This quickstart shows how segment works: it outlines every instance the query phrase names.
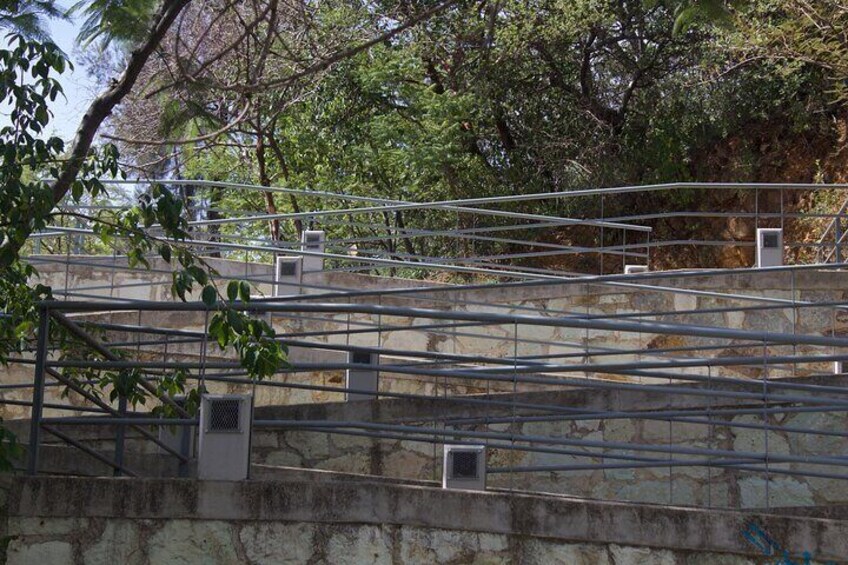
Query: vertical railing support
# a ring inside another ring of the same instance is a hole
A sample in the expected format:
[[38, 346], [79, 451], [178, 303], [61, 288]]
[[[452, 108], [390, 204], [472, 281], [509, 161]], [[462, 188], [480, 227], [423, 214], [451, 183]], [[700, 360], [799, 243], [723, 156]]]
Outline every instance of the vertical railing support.
[[[116, 425], [115, 448], [114, 458], [116, 465], [113, 469], [113, 476], [117, 477], [122, 475], [121, 467], [123, 467], [125, 446], [126, 426], [122, 423]], [[127, 397], [121, 396], [118, 401], [118, 417], [122, 418], [126, 417], [127, 407]]]
[[44, 395], [44, 390], [50, 315], [47, 308], [41, 307], [39, 311], [39, 325], [37, 339], [37, 344], [32, 403], [27, 471], [28, 475], [35, 475], [38, 471], [41, 424]]

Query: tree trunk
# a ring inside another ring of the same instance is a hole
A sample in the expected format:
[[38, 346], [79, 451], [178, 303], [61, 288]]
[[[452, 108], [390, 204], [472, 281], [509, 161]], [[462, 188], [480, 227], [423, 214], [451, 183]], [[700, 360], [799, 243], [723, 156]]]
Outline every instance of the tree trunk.
[[[255, 150], [257, 159], [260, 185], [266, 187], [270, 187], [271, 183], [267, 173], [267, 167], [265, 153], [264, 137], [261, 132], [257, 137]], [[277, 213], [277, 211], [272, 191], [263, 192], [267, 213], [272, 215]], [[280, 229], [279, 220], [275, 218], [269, 221], [270, 234], [272, 241], [280, 241]]]

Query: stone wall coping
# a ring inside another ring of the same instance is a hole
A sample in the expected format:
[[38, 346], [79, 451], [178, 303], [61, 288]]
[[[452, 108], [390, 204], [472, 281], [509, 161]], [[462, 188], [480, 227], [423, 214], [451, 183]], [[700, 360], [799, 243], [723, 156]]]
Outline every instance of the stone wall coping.
[[758, 555], [755, 547], [741, 534], [752, 520], [783, 546], [799, 551], [810, 551], [819, 560], [844, 560], [848, 553], [848, 522], [823, 519], [608, 502], [552, 496], [445, 490], [437, 488], [363, 482], [261, 481], [226, 482], [171, 479], [79, 478], [46, 476], [40, 477], [16, 477], [10, 484], [8, 518], [69, 518], [170, 519], [303, 522], [343, 524], [388, 524], [538, 537], [573, 542], [610, 543], [691, 551], [703, 551]]

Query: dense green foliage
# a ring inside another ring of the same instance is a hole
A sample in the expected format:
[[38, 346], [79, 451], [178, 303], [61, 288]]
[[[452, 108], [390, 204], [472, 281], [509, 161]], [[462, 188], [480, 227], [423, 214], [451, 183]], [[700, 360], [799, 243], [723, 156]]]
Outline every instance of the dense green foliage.
[[[292, 58], [274, 52], [252, 70], [237, 54], [255, 52], [261, 43], [204, 40], [203, 49], [186, 39], [182, 50], [168, 51], [148, 69], [147, 86], [133, 96], [113, 124], [127, 154], [154, 176], [176, 172], [185, 178], [235, 181], [419, 201], [567, 190], [581, 187], [713, 179], [733, 174], [736, 180], [813, 180], [808, 166], [804, 178], [764, 178], [758, 171], [766, 161], [755, 140], [730, 146], [733, 170], [721, 171], [709, 165], [711, 156], [746, 130], [760, 128], [783, 141], [816, 134], [836, 142], [843, 113], [845, 48], [840, 35], [846, 12], [835, 2], [813, 2], [818, 20], [801, 17], [807, 3], [549, 0], [528, 2], [458, 3], [407, 31], [335, 64], [318, 78], [311, 76], [284, 83], [284, 87], [251, 90], [251, 85], [275, 84], [298, 69]], [[340, 28], [358, 30], [381, 26], [373, 12], [412, 14], [422, 6], [405, 2], [373, 5], [375, 11], [351, 11], [347, 5], [327, 2], [312, 16], [311, 25], [330, 34]], [[230, 210], [297, 211], [298, 200], [222, 195], [212, 190], [206, 196]], [[396, 218], [372, 217], [373, 223], [448, 229], [463, 227], [464, 219], [420, 214]], [[197, 140], [191, 143], [147, 145], [139, 134], [152, 115], [159, 115], [158, 139]], [[298, 31], [283, 26], [269, 43], [291, 49]], [[295, 223], [278, 227], [274, 237], [294, 238]], [[419, 242], [407, 242], [407, 250], [438, 256], [439, 248], [418, 249]], [[309, 206], [341, 206], [344, 202], [308, 201]], [[393, 242], [382, 242], [386, 252], [400, 253]], [[580, 214], [583, 210], [556, 208], [550, 212]], [[186, 27], [209, 24], [197, 16]], [[208, 59], [220, 61], [222, 68], [206, 67]], [[245, 118], [237, 117], [244, 103], [250, 105]], [[181, 71], [192, 80], [173, 80]], [[356, 234], [356, 226], [337, 231]], [[829, 18], [834, 26], [815, 25]], [[242, 235], [257, 235], [237, 226]]]

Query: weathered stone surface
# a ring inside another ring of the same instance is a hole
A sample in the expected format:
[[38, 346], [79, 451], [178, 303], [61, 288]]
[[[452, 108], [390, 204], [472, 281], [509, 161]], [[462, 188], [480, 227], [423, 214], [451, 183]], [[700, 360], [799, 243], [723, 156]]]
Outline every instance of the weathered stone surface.
[[771, 506], [809, 506], [813, 504], [814, 498], [809, 485], [787, 477], [771, 477], [768, 487], [769, 502], [766, 501], [766, 482], [763, 476], [758, 477], [747, 477], [739, 481], [742, 507], [747, 508], [753, 508]]
[[655, 420], [646, 420], [642, 422], [642, 439], [648, 443], [668, 443], [670, 437], [673, 444], [679, 444], [696, 440], [703, 440], [707, 438], [708, 434], [708, 426], [700, 424], [681, 422], [671, 422]]
[[436, 563], [440, 564], [461, 563], [473, 563], [477, 565], [504, 563], [508, 561], [507, 556], [509, 545], [507, 536], [492, 534], [456, 531], [447, 531], [419, 528], [404, 527], [400, 529], [399, 552], [401, 563]]
[[687, 565], [754, 565], [755, 562], [742, 556], [714, 554], [694, 554], [687, 557], [685, 563]]
[[150, 563], [167, 563], [175, 565], [186, 565], [202, 563], [211, 564], [235, 563], [239, 560], [235, 548], [235, 534], [233, 525], [222, 521], [172, 520], [163, 523], [161, 528], [147, 540]]
[[636, 431], [634, 423], [632, 419], [627, 419], [622, 418], [611, 420], [605, 420], [603, 427], [603, 436], [605, 441], [612, 442], [628, 442], [633, 440]]
[[[815, 454], [833, 456], [844, 456], [848, 451], [848, 438], [836, 436], [820, 435], [800, 433], [794, 433], [789, 437], [796, 454]], [[817, 430], [845, 432], [848, 425], [845, 414], [832, 413], [799, 413], [787, 419], [786, 426]]]
[[391, 554], [391, 538], [383, 528], [371, 526], [345, 526], [330, 528], [332, 532], [325, 548], [326, 563], [352, 564], [365, 563], [379, 565], [391, 565], [392, 561]]
[[304, 461], [298, 454], [291, 450], [287, 449], [279, 449], [266, 454], [265, 456], [260, 458], [260, 461], [268, 465], [287, 466], [304, 466]]
[[13, 539], [10, 543], [7, 552], [7, 559], [6, 563], [9, 565], [41, 565], [73, 563], [73, 549], [70, 543], [62, 541], [52, 541], [28, 544], [24, 541]]
[[787, 317], [787, 313], [791, 314], [791, 310], [785, 310], [787, 311], [779, 310], [751, 311], [746, 314], [744, 323], [745, 329], [762, 331], [772, 333], [791, 333], [793, 329], [792, 321]]
[[104, 529], [96, 543], [83, 551], [83, 562], [93, 564], [113, 564], [140, 565], [146, 562], [143, 549], [140, 542], [138, 524], [132, 521], [120, 520], [106, 522]]
[[[768, 452], [772, 454], [790, 454], [789, 443], [784, 435], [770, 431], [767, 432], [751, 428], [733, 427], [734, 440], [733, 441], [733, 447], [734, 451], [761, 453], [766, 453], [766, 440], [768, 445]], [[733, 422], [748, 424], [762, 425], [763, 421], [761, 417], [753, 415], [744, 415], [733, 418]]]
[[18, 518], [9, 522], [8, 529], [8, 534], [12, 536], [19, 535], [23, 533], [36, 533], [40, 536], [59, 536], [68, 534], [85, 529], [88, 525], [88, 520], [84, 518]]
[[303, 431], [290, 431], [285, 434], [283, 441], [292, 449], [301, 455], [304, 460], [312, 460], [326, 458], [330, 456], [330, 449], [329, 434], [319, 432]]
[[294, 565], [308, 562], [314, 552], [313, 541], [314, 525], [307, 523], [270, 523], [250, 523], [241, 527], [239, 538], [247, 558], [257, 565], [289, 564]]
[[674, 555], [671, 551], [642, 548], [627, 547], [615, 545], [610, 545], [610, 552], [613, 565], [676, 565], [676, 560]]
[[383, 465], [382, 472], [389, 476], [400, 477], [419, 477], [423, 478], [424, 469], [428, 467], [428, 463], [432, 463], [432, 452], [428, 457], [417, 453], [406, 451], [397, 451], [390, 454], [383, 459]]
[[610, 564], [608, 553], [603, 546], [575, 544], [559, 544], [542, 540], [532, 539], [525, 542], [524, 558], [523, 562], [536, 564], [557, 565], [606, 565]]

